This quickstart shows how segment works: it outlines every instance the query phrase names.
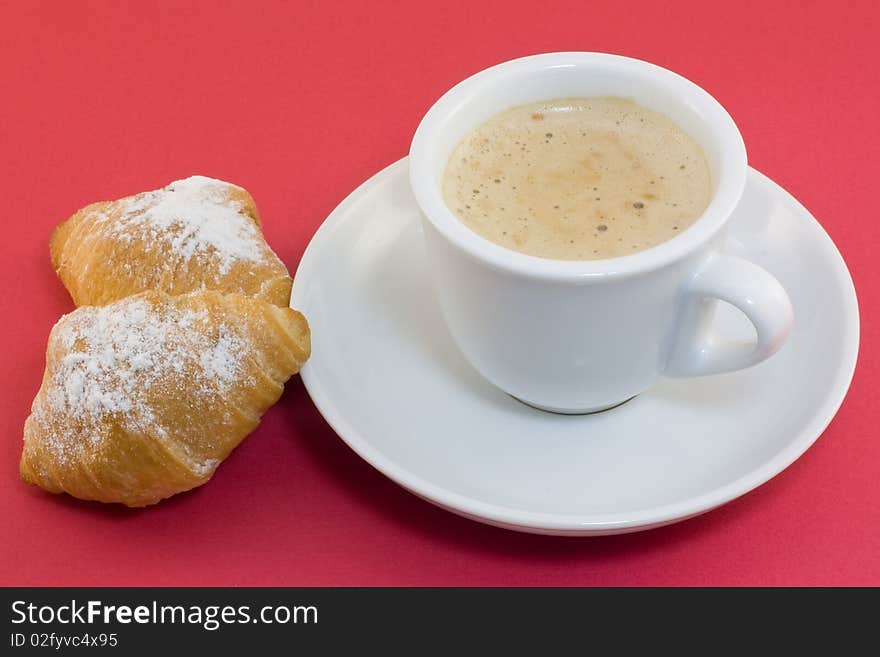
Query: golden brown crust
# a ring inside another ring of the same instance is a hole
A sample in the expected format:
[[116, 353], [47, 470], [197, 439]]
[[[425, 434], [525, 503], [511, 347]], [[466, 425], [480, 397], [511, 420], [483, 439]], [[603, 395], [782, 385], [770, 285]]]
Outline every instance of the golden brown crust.
[[288, 306], [292, 281], [284, 265], [263, 239], [257, 207], [247, 191], [229, 183], [197, 176], [171, 183], [165, 188], [116, 200], [90, 204], [56, 227], [50, 239], [50, 254], [53, 267], [77, 305], [101, 305], [150, 289], [158, 289], [174, 295], [205, 289], [245, 294], [281, 306]]
[[309, 357], [310, 343], [308, 324], [300, 313], [245, 296], [208, 291], [176, 296], [151, 290], [101, 307], [82, 307], [60, 319], [50, 334], [44, 378], [26, 423], [20, 471], [22, 479], [54, 493], [66, 492], [78, 498], [144, 506], [207, 482], [220, 462], [258, 425], [261, 414], [279, 399], [285, 382]]

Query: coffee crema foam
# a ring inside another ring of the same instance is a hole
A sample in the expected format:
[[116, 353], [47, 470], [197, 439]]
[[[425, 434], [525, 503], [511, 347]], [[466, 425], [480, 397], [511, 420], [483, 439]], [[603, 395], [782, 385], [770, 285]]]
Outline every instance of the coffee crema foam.
[[466, 226], [490, 241], [519, 252], [550, 259], [587, 260], [608, 258], [635, 253], [671, 239], [694, 222], [706, 208], [711, 196], [711, 179], [707, 161], [699, 145], [669, 118], [624, 98], [605, 97], [556, 99], [514, 107], [494, 116], [462, 141], [451, 154], [443, 176], [442, 189], [445, 202]]

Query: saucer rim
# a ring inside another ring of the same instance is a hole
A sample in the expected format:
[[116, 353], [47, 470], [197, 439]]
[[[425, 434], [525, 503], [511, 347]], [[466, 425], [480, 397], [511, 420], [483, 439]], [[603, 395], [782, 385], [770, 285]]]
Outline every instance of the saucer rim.
[[[840, 360], [836, 376], [822, 405], [815, 410], [812, 421], [782, 450], [759, 467], [729, 483], [696, 496], [674, 503], [616, 513], [588, 514], [562, 514], [530, 511], [483, 501], [440, 486], [412, 473], [376, 448], [348, 421], [322, 388], [308, 361], [300, 373], [305, 387], [317, 409], [335, 432], [353, 451], [381, 473], [410, 492], [446, 510], [480, 522], [524, 532], [572, 535], [596, 535], [644, 530], [687, 519], [719, 507], [761, 486], [791, 465], [821, 436], [839, 410], [852, 381], [858, 357], [860, 330], [858, 302], [851, 275], [843, 258], [830, 236], [808, 210], [785, 189], [750, 166], [746, 186], [756, 184], [771, 188], [769, 193], [782, 196], [795, 211], [812, 221], [812, 226], [835, 271], [835, 277], [846, 306], [846, 327], [842, 336], [844, 355]], [[408, 157], [404, 157], [379, 171], [361, 184], [332, 211], [314, 234], [303, 254], [296, 272], [291, 297], [291, 306], [301, 308], [300, 298], [313, 270], [319, 266], [322, 246], [331, 236], [337, 223], [347, 217], [349, 209], [388, 178], [408, 172]]]

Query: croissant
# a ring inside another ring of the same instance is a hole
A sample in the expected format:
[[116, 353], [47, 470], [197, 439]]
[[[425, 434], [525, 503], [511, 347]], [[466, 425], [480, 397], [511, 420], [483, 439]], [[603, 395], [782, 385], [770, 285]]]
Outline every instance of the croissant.
[[261, 414], [280, 398], [285, 381], [300, 368], [311, 352], [308, 323], [299, 312], [241, 295], [208, 291], [176, 296], [152, 290], [100, 307], [84, 306], [61, 318], [49, 335], [45, 374], [25, 426], [20, 472], [23, 479], [53, 493], [66, 492], [75, 497], [136, 507], [148, 505], [208, 482], [220, 462], [258, 425]]
[[259, 298], [279, 306], [288, 306], [292, 281], [284, 265], [264, 240], [256, 205], [247, 191], [229, 183], [201, 176], [174, 181], [162, 189], [146, 192], [114, 201], [94, 203], [82, 209], [56, 227], [50, 241], [51, 263], [76, 305], [101, 305], [150, 289], [162, 290], [170, 294], [182, 294], [201, 289], [235, 292]]

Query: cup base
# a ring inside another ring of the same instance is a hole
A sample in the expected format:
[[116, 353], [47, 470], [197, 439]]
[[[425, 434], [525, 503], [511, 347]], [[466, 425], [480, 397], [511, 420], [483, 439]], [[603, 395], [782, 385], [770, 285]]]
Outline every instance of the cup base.
[[528, 402], [510, 394], [513, 399], [519, 402], [534, 409], [550, 413], [561, 415], [588, 415], [600, 413], [614, 409], [625, 404], [639, 395], [635, 395], [625, 400], [608, 405], [584, 409], [564, 409], [545, 406]]

